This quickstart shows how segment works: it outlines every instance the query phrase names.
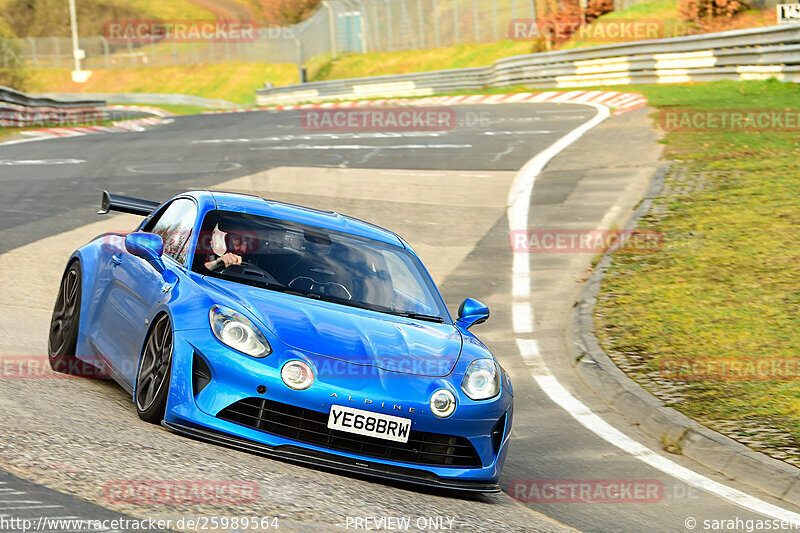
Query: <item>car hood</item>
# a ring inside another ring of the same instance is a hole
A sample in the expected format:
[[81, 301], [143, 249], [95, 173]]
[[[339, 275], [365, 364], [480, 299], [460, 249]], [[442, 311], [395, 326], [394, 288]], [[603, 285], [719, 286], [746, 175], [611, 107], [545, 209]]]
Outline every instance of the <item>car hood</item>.
[[447, 376], [458, 361], [462, 346], [462, 337], [455, 326], [415, 320], [248, 286], [233, 282], [206, 277], [204, 282], [246, 308], [281, 342], [295, 349], [335, 360], [392, 371], [425, 376]]

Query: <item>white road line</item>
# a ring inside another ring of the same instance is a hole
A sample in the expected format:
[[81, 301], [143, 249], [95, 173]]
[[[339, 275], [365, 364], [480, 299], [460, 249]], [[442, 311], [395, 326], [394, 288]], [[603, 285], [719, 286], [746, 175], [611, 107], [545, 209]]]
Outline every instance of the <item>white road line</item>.
[[386, 175], [394, 175], [411, 176], [434, 177], [442, 177], [446, 176], [446, 173], [440, 172], [441, 173], [419, 172], [411, 172], [389, 171], [384, 171], [379, 174]]
[[29, 510], [33, 509], [56, 508], [61, 508], [64, 506], [58, 505], [25, 505], [27, 506], [4, 507], [0, 508], [4, 511], [15, 510]]
[[514, 333], [532, 333], [534, 323], [532, 306], [526, 301], [520, 301], [516, 302], [512, 302], [512, 326]]
[[416, 144], [394, 145], [381, 146], [371, 145], [314, 145], [302, 144], [304, 145], [282, 146], [256, 147], [250, 147], [251, 150], [372, 150], [376, 149], [381, 150], [425, 149], [455, 149], [470, 148], [474, 145], [468, 144]]
[[278, 142], [297, 140], [317, 140], [360, 139], [384, 139], [399, 138], [422, 137], [440, 137], [446, 133], [438, 130], [429, 132], [349, 132], [327, 133], [292, 134], [254, 138], [234, 138], [212, 139], [204, 139], [191, 141], [191, 144], [212, 144], [235, 143]]
[[85, 160], [77, 159], [52, 159], [30, 160], [4, 160], [0, 159], [0, 165], [11, 166], [49, 165], [81, 164], [86, 162]]
[[[800, 515], [769, 503], [701, 475], [662, 456], [632, 439], [606, 422], [564, 388], [550, 372], [535, 340], [524, 338], [516, 338], [518, 349], [526, 365], [530, 366], [533, 378], [548, 397], [582, 425], [609, 443], [627, 452], [637, 459], [671, 476], [695, 487], [716, 495], [744, 508], [766, 516], [800, 525]], [[514, 179], [508, 197], [508, 217], [510, 231], [527, 229], [529, 207], [536, 177], [552, 158], [610, 115], [610, 109], [599, 104], [586, 102], [576, 105], [590, 105], [599, 112], [594, 118], [571, 131], [525, 164]], [[513, 303], [513, 325], [515, 334], [533, 333], [533, 313], [530, 298], [530, 254], [516, 252], [512, 266], [512, 294], [515, 299], [525, 299]], [[608, 223], [611, 219], [607, 214], [602, 223]]]
[[[191, 141], [191, 144], [236, 144], [270, 142], [282, 142], [302, 140], [331, 140], [354, 139], [385, 139], [427, 137], [441, 137], [451, 133], [455, 130], [426, 132], [350, 132], [295, 135], [290, 134], [286, 135], [255, 138], [235, 138], [213, 139], [203, 139]], [[516, 131], [492, 131], [472, 132], [471, 135], [498, 136], [540, 135], [554, 133], [550, 130], [520, 130]]]
[[[536, 111], [537, 114], [548, 114], [569, 113], [584, 113], [584, 110], [579, 110], [577, 109], [573, 110], [559, 109], [557, 110], [546, 110]], [[564, 102], [555, 102], [558, 103], [566, 103]]]
[[518, 131], [492, 131], [480, 132], [479, 134], [487, 136], [507, 136], [530, 135], [537, 135], [554, 133], [550, 130], [520, 130]]
[[0, 146], [13, 145], [23, 143], [31, 142], [53, 138], [57, 137], [53, 135], [43, 135], [41, 136], [33, 136], [20, 139], [8, 140], [9, 141], [0, 142]]

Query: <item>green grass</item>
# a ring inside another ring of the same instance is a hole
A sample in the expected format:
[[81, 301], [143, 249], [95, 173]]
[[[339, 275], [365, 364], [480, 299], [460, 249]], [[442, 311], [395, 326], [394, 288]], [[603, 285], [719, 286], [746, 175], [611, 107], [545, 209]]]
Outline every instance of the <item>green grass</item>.
[[158, 104], [150, 107], [156, 107], [165, 111], [167, 111], [176, 115], [193, 115], [200, 114], [207, 111], [210, 111], [210, 109], [202, 107], [197, 106], [185, 105], [176, 105]]
[[[659, 0], [651, 2], [639, 3], [622, 10], [613, 11], [602, 16], [591, 23], [584, 34], [576, 34], [559, 48], [569, 49], [611, 44], [622, 41], [604, 40], [593, 40], [589, 37], [604, 28], [599, 27], [605, 25], [606, 33], [611, 29], [620, 30], [623, 26], [618, 22], [636, 20], [643, 22], [655, 22], [657, 31], [655, 38], [668, 38], [704, 32], [715, 32], [738, 29], [767, 26], [775, 24], [775, 9], [751, 9], [736, 15], [729, 19], [720, 18], [715, 20], [709, 27], [704, 30], [681, 19], [678, 10], [678, 2], [674, 0]], [[636, 26], [631, 26], [627, 31], [632, 31]]]
[[12, 128], [0, 128], [0, 141], [14, 134], [18, 133], [23, 130]]
[[[704, 185], [690, 194], [675, 195], [656, 201], [665, 214], [646, 216], [639, 225], [645, 229], [663, 232], [666, 241], [661, 251], [645, 254], [616, 253], [596, 307], [596, 332], [609, 353], [634, 355], [643, 359], [646, 366], [636, 378], [647, 388], [654, 386], [646, 372], [658, 372], [662, 363], [670, 359], [776, 359], [796, 362], [800, 351], [800, 233], [800, 180], [796, 177], [800, 156], [800, 131], [712, 132], [670, 132], [665, 139], [667, 158], [678, 162], [678, 169], [668, 181], [672, 187], [700, 182]], [[796, 381], [716, 381], [711, 379], [683, 384], [684, 399], [671, 404], [678, 410], [720, 430], [723, 422], [753, 422], [791, 434], [796, 448], [800, 448], [800, 384]], [[653, 106], [665, 109], [786, 109], [799, 107], [800, 85], [773, 81], [729, 82], [680, 86], [641, 86], [627, 89], [644, 93]]]
[[[226, 100], [241, 104], [253, 103], [256, 90], [268, 82], [280, 86], [298, 83], [298, 68], [292, 64], [234, 63], [212, 63], [208, 64], [177, 66], [92, 69], [93, 74], [85, 84], [72, 83], [69, 69], [27, 69], [25, 90], [30, 92], [179, 93]], [[504, 42], [487, 45], [469, 45], [425, 51], [411, 51], [342, 56], [332, 61], [329, 54], [313, 58], [305, 64], [310, 80], [347, 78], [448, 68], [456, 68], [487, 65], [503, 57], [528, 53], [531, 47], [531, 43]]]
[[163, 20], [208, 20], [214, 18], [213, 14], [208, 10], [188, 0], [172, 0], [168, 1], [158, 0], [125, 0], [126, 4], [137, 12], [151, 16], [156, 19]]
[[511, 56], [530, 53], [533, 45], [527, 42], [502, 41], [490, 44], [474, 44], [427, 50], [412, 50], [363, 54], [348, 54], [327, 62], [328, 57], [316, 58], [307, 65], [310, 78], [315, 81], [373, 76], [445, 69], [475, 67], [489, 65], [500, 59]]
[[277, 85], [296, 83], [298, 78], [297, 68], [290, 64], [233, 63], [216, 63], [200, 65], [167, 67], [144, 67], [124, 69], [96, 69], [85, 84], [72, 83], [69, 69], [28, 69], [27, 90], [31, 92], [86, 92], [109, 93], [180, 93], [244, 104], [252, 103], [255, 99], [255, 91], [267, 81], [272, 81]]
[[[212, 19], [213, 17], [212, 13], [206, 9], [188, 0], [172, 0], [168, 1], [158, 0], [125, 0], [125, 2], [132, 10], [145, 16], [149, 16], [155, 19], [166, 20], [174, 19], [185, 20], [189, 19], [193, 20]], [[6, 10], [15, 2], [12, 0], [0, 0], [0, 9]], [[87, 1], [84, 3], [92, 4], [91, 0]]]
[[[105, 33], [107, 21], [115, 20], [208, 20], [216, 18], [212, 12], [189, 0], [81, 0], [76, 3], [78, 25], [81, 36], [97, 36]], [[62, 0], [7, 0], [0, 7], [0, 13], [18, 37], [70, 37], [70, 28], [68, 3]]]
[[[589, 35], [594, 35], [598, 26], [607, 25], [613, 26], [619, 21], [635, 19], [643, 21], [659, 21], [658, 32], [658, 38], [665, 38], [686, 35], [687, 29], [686, 23], [679, 18], [677, 6], [679, 2], [672, 0], [661, 0], [659, 1], [636, 4], [626, 9], [611, 12], [599, 17], [588, 26]], [[582, 39], [579, 33], [562, 45], [559, 49], [568, 49], [611, 44], [618, 41], [609, 41]]]
[[28, 131], [38, 130], [50, 128], [65, 127], [98, 126], [112, 126], [114, 121], [108, 120], [96, 122], [78, 123], [65, 125], [53, 124], [44, 124], [31, 127], [16, 128], [0, 127], [0, 141], [1, 141], [10, 136]]

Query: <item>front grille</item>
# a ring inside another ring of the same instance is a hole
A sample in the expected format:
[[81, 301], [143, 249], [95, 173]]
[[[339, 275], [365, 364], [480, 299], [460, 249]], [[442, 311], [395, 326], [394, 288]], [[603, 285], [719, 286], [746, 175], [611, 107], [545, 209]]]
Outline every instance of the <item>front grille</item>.
[[229, 406], [217, 414], [219, 418], [304, 443], [321, 446], [330, 449], [383, 459], [424, 465], [474, 468], [482, 466], [476, 450], [466, 438], [411, 430], [407, 444], [332, 430], [327, 427], [328, 414], [285, 404], [261, 398], [246, 398]]

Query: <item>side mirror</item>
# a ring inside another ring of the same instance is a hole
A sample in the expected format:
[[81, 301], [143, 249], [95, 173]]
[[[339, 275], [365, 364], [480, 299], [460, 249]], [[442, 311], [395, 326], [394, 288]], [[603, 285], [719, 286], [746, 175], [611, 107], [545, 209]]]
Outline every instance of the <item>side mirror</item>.
[[158, 272], [162, 272], [166, 268], [161, 257], [163, 253], [164, 242], [161, 236], [152, 233], [144, 232], [134, 232], [127, 235], [125, 239], [125, 247], [128, 252], [135, 256], [142, 258], [152, 265]]
[[458, 318], [457, 322], [464, 328], [468, 328], [474, 325], [483, 323], [489, 318], [490, 314], [489, 308], [484, 304], [477, 300], [470, 298], [466, 298], [461, 304], [458, 311]]

